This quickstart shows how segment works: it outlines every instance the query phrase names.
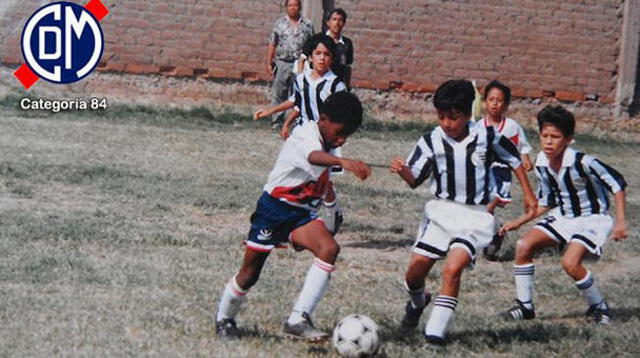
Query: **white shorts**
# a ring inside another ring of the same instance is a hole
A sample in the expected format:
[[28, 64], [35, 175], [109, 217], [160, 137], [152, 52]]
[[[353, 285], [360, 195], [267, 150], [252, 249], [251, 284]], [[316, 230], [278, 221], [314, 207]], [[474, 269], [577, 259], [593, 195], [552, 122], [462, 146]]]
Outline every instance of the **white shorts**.
[[540, 230], [559, 243], [559, 249], [561, 250], [571, 242], [576, 242], [583, 245], [591, 254], [598, 256], [602, 256], [602, 248], [608, 239], [613, 226], [613, 220], [610, 215], [596, 214], [595, 215], [583, 216], [573, 218], [569, 217], [549, 215], [535, 225], [534, 228]]
[[473, 261], [475, 259], [477, 251], [489, 245], [495, 232], [494, 217], [486, 211], [486, 206], [480, 205], [467, 205], [447, 200], [429, 200], [425, 206], [423, 219], [412, 252], [435, 259], [443, 259], [450, 248], [458, 247], [467, 251]]

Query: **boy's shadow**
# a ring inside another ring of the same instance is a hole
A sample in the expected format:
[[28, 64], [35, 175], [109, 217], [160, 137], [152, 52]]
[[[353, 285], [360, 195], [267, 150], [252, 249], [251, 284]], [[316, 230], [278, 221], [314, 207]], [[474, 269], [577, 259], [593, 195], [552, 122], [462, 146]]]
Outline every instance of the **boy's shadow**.
[[375, 249], [379, 250], [388, 249], [402, 248], [409, 247], [413, 244], [413, 240], [407, 239], [402, 239], [398, 240], [371, 240], [360, 242], [352, 242], [343, 244], [340, 246], [347, 247], [356, 248]]

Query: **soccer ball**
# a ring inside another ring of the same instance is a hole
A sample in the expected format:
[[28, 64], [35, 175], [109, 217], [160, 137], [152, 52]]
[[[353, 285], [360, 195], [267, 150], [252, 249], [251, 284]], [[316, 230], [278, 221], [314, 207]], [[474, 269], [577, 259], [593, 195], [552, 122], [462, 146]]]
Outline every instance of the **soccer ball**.
[[345, 317], [338, 322], [334, 330], [332, 339], [334, 347], [340, 356], [349, 358], [354, 357], [368, 357], [374, 355], [380, 347], [380, 341], [378, 331], [378, 326], [372, 319], [367, 316], [358, 314], [352, 314]]

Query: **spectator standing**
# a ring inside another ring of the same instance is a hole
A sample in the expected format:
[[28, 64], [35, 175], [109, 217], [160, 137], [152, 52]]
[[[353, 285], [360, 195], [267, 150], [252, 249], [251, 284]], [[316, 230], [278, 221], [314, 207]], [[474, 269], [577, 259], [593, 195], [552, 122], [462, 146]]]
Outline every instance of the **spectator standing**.
[[[293, 62], [301, 56], [303, 45], [314, 33], [313, 25], [309, 20], [301, 16], [301, 0], [285, 0], [286, 16], [279, 19], [274, 23], [273, 31], [270, 36], [266, 60], [266, 69], [269, 76], [273, 78], [271, 100], [271, 105], [276, 105], [285, 101], [289, 96], [289, 91], [291, 90], [294, 77], [293, 70]], [[284, 113], [276, 114], [272, 119], [272, 126], [277, 127], [282, 125], [284, 117]]]

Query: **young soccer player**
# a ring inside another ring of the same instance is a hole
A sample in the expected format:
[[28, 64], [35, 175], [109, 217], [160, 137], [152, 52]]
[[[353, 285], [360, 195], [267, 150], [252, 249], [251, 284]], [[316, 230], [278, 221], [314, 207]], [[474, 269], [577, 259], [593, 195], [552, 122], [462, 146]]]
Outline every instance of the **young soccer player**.
[[446, 328], [458, 302], [458, 292], [463, 269], [474, 261], [477, 251], [489, 244], [495, 231], [493, 217], [486, 209], [491, 200], [490, 173], [491, 158], [498, 157], [512, 167], [523, 189], [525, 212], [535, 211], [536, 202], [515, 146], [492, 127], [485, 127], [470, 120], [475, 91], [471, 82], [464, 80], [450, 80], [440, 86], [434, 96], [434, 105], [437, 111], [439, 126], [418, 140], [417, 145], [405, 161], [398, 157], [393, 160], [390, 169], [407, 182], [414, 189], [431, 175], [431, 189], [436, 198], [426, 203], [424, 213], [405, 278], [405, 284], [410, 297], [401, 323], [403, 328], [413, 328], [417, 326], [422, 312], [431, 299], [431, 295], [425, 291], [425, 278], [436, 261], [445, 258], [442, 271], [442, 284], [425, 330], [426, 340], [436, 343], [444, 342]]
[[[493, 80], [484, 87], [484, 99], [486, 111], [486, 115], [481, 120], [485, 127], [492, 126], [501, 134], [513, 142], [516, 146], [521, 155], [523, 167], [526, 171], [531, 171], [533, 168], [529, 155], [531, 151], [531, 147], [528, 142], [523, 129], [516, 121], [511, 118], [505, 117], [505, 114], [508, 109], [511, 98], [511, 92], [509, 87], [497, 80]], [[508, 165], [499, 161], [495, 161], [491, 166], [491, 172], [495, 180], [497, 195], [496, 199], [490, 204], [488, 210], [493, 213], [496, 206], [504, 206], [512, 201], [510, 187], [512, 179], [511, 170]], [[504, 236], [500, 234], [496, 234], [493, 239], [491, 244], [483, 250], [485, 257], [491, 261], [497, 260], [498, 254], [504, 240]]]
[[339, 251], [339, 246], [318, 216], [316, 211], [326, 193], [329, 182], [329, 167], [339, 165], [364, 181], [371, 173], [371, 169], [364, 162], [334, 156], [329, 153], [330, 149], [343, 145], [348, 137], [358, 129], [362, 121], [362, 106], [356, 96], [347, 92], [339, 92], [329, 97], [320, 108], [320, 119], [316, 122], [310, 122], [293, 133], [291, 137], [285, 142], [265, 185], [263, 194], [258, 201], [256, 210], [251, 217], [251, 224], [242, 265], [237, 275], [231, 278], [221, 295], [216, 315], [216, 332], [222, 339], [234, 339], [239, 337], [235, 319], [248, 291], [256, 282], [271, 250], [276, 246], [290, 241], [296, 249], [308, 249], [314, 256], [313, 263], [307, 273], [302, 290], [284, 327], [284, 333], [291, 337], [313, 341], [327, 338], [328, 334], [313, 327], [311, 316], [325, 291]]
[[255, 120], [295, 107], [295, 109], [285, 122], [281, 131], [281, 135], [285, 140], [289, 135], [289, 131], [296, 118], [300, 117], [295, 125], [300, 125], [310, 121], [319, 121], [319, 107], [327, 97], [333, 93], [346, 90], [345, 84], [330, 70], [337, 51], [336, 44], [329, 36], [319, 33], [312, 36], [305, 46], [310, 52], [310, 60], [312, 67], [311, 71], [305, 70], [296, 76], [293, 86], [293, 93], [289, 99], [277, 105], [260, 109], [253, 114]]
[[[285, 121], [280, 134], [283, 139], [287, 140], [292, 123], [296, 118], [300, 117], [296, 123], [297, 128], [310, 121], [318, 122], [319, 118], [319, 108], [322, 104], [331, 94], [342, 91], [346, 91], [346, 86], [331, 70], [333, 60], [336, 56], [336, 44], [329, 36], [319, 33], [312, 36], [305, 45], [305, 52], [309, 52], [312, 66], [310, 71], [305, 70], [295, 78], [293, 89], [293, 94], [289, 99], [278, 105], [259, 110], [254, 113], [254, 119], [259, 119], [280, 111], [286, 110], [295, 106], [296, 108]], [[325, 223], [329, 230], [335, 234], [343, 221], [342, 211], [338, 203], [335, 191], [332, 182], [330, 181], [327, 195], [323, 203]], [[341, 151], [339, 147], [333, 149], [332, 154], [341, 157]], [[333, 168], [332, 172], [342, 172], [341, 168]]]
[[[535, 167], [539, 184], [538, 195], [539, 205], [535, 216], [519, 218], [504, 225], [502, 231], [514, 230], [536, 217], [548, 212], [552, 208], [557, 208], [558, 215], [549, 215], [539, 222], [517, 242], [514, 272], [518, 304], [503, 315], [508, 319], [525, 320], [534, 318], [533, 289], [534, 274], [533, 253], [542, 248], [556, 246], [566, 249], [561, 261], [564, 270], [573, 279], [589, 305], [587, 316], [597, 323], [608, 324], [611, 320], [609, 308], [597, 286], [593, 274], [581, 264], [587, 254], [592, 254], [599, 258], [602, 254], [602, 248], [611, 232], [614, 240], [624, 240], [627, 235], [625, 216], [625, 181], [621, 174], [594, 157], [570, 148], [574, 133], [575, 121], [573, 114], [560, 106], [546, 106], [537, 116], [542, 151], [537, 157]], [[616, 213], [615, 223], [608, 212], [609, 202], [607, 191], [614, 194]]]

